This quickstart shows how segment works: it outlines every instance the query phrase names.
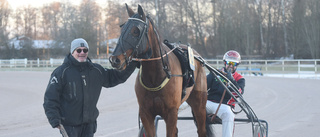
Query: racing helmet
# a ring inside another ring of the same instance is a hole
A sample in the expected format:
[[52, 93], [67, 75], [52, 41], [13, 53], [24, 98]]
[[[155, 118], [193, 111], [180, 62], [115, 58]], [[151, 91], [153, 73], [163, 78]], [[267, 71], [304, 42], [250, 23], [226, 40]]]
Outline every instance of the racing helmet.
[[241, 62], [241, 57], [239, 53], [237, 51], [233, 50], [230, 50], [226, 52], [223, 57], [223, 61], [228, 62], [234, 62], [238, 64], [242, 63]]

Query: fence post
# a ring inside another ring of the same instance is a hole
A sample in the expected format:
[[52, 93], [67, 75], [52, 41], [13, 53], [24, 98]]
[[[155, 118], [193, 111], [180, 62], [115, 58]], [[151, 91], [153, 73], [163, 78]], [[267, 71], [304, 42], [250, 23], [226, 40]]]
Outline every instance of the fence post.
[[[12, 68], [14, 63], [14, 59], [10, 59], [10, 68]], [[14, 64], [14, 66], [15, 66], [15, 65]]]
[[284, 73], [284, 60], [282, 60], [282, 70]]
[[315, 69], [315, 73], [317, 73], [317, 61], [315, 59], [314, 63]]
[[33, 65], [33, 60], [30, 60], [30, 67], [32, 71]]
[[27, 58], [24, 59], [25, 69], [27, 66], [28, 62]]
[[40, 61], [38, 57], [37, 59], [37, 66], [39, 69], [40, 65]]
[[265, 71], [269, 71], [268, 70], [267, 64], [268, 66], [267, 59], [265, 62]]
[[300, 60], [298, 60], [298, 73], [300, 73]]
[[249, 74], [251, 77], [252, 69], [251, 64], [251, 60], [249, 60]]
[[315, 72], [317, 78], [317, 60], [315, 60]]
[[53, 66], [53, 60], [54, 59], [50, 58], [50, 64], [52, 68]]

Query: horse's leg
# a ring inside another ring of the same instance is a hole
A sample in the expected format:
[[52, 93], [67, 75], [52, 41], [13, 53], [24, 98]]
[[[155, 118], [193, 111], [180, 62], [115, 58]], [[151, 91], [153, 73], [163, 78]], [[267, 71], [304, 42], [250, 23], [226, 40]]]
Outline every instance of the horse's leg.
[[206, 131], [205, 127], [206, 117], [206, 105], [207, 97], [206, 92], [196, 91], [192, 91], [190, 96], [189, 97], [187, 101], [188, 103], [191, 107], [195, 117], [198, 131], [198, 136], [201, 137], [206, 137]]
[[149, 113], [148, 112], [142, 111], [141, 107], [139, 110], [139, 113], [141, 120], [146, 132], [146, 137], [155, 137], [156, 135], [155, 130], [154, 119], [155, 121], [155, 116], [153, 116]]
[[167, 137], [176, 137], [178, 136], [177, 127], [176, 128], [177, 124], [178, 114], [178, 110], [177, 108], [173, 108], [169, 110], [167, 115], [165, 116], [163, 116], [163, 118], [166, 124]]

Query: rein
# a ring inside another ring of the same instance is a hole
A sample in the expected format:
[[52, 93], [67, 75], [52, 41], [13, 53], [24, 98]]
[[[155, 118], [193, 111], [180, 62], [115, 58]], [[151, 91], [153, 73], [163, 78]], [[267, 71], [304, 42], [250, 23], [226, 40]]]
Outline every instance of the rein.
[[165, 57], [169, 54], [178, 47], [175, 47], [167, 53], [162, 55], [162, 56], [155, 58], [146, 59], [140, 58], [132, 58], [133, 61], [141, 61], [139, 62], [144, 61], [150, 61], [159, 60], [164, 57]]
[[222, 96], [216, 111], [214, 115], [212, 116], [211, 121], [212, 122], [214, 122], [215, 117], [216, 117], [221, 105], [225, 95], [226, 91], [226, 89], [225, 89]]

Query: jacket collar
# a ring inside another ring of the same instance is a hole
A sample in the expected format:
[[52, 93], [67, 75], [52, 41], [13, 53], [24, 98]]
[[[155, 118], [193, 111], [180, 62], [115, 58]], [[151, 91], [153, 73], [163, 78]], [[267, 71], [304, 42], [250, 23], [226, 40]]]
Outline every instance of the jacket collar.
[[78, 66], [92, 66], [92, 63], [91, 58], [90, 60], [87, 56], [87, 61], [85, 62], [80, 62], [75, 59], [71, 54], [70, 52], [65, 58], [64, 61], [64, 63], [71, 65]]

